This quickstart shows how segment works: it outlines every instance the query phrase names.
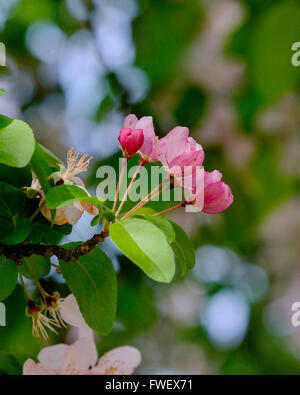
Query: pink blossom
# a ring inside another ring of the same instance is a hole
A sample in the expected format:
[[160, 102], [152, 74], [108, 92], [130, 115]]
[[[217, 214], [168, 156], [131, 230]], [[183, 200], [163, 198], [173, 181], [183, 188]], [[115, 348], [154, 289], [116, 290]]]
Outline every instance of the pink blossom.
[[141, 354], [136, 348], [129, 346], [118, 347], [106, 353], [98, 361], [97, 351], [92, 330], [88, 326], [82, 316], [77, 303], [72, 294], [61, 302], [60, 309], [60, 313], [65, 322], [78, 328], [78, 339], [71, 345], [59, 344], [42, 349], [38, 356], [38, 364], [30, 358], [25, 362], [23, 368], [23, 375], [115, 375], [122, 374], [127, 375], [132, 374], [134, 370], [141, 362]]
[[[196, 185], [199, 192], [201, 186], [203, 187], [203, 175], [201, 175], [200, 168], [202, 166], [204, 159], [204, 152], [201, 146], [193, 138], [189, 137], [189, 132], [188, 128], [178, 126], [168, 133], [166, 136], [159, 140], [159, 146], [161, 154], [161, 160], [164, 167], [174, 178], [174, 186], [184, 187], [186, 194], [186, 200], [195, 199], [194, 193], [195, 195]], [[203, 202], [203, 198], [198, 200], [198, 205], [201, 205], [200, 201]], [[200, 197], [200, 193], [198, 193], [197, 197]]]
[[213, 214], [221, 212], [227, 209], [233, 202], [234, 198], [230, 188], [225, 182], [221, 181], [223, 175], [218, 171], [216, 170], [212, 172], [205, 172], [204, 179], [204, 203], [203, 212], [210, 214]]
[[178, 126], [168, 133], [166, 136], [159, 140], [159, 145], [162, 155], [163, 161], [163, 165], [172, 171], [172, 168], [178, 166], [182, 168], [186, 166], [202, 166], [204, 159], [204, 152], [202, 148], [193, 138], [189, 137], [189, 132], [188, 128]]
[[139, 150], [139, 152], [144, 162], [150, 162], [159, 160], [158, 143], [153, 124], [153, 120], [151, 116], [147, 116], [143, 117], [139, 120], [134, 114], [131, 114], [126, 117], [124, 121], [123, 128], [128, 129], [140, 129], [143, 131], [144, 139], [143, 143]]
[[118, 138], [122, 148], [124, 155], [124, 157], [130, 158], [140, 149], [143, 144], [144, 140], [144, 136], [143, 131], [144, 130], [140, 129], [122, 128], [120, 132], [119, 138]]

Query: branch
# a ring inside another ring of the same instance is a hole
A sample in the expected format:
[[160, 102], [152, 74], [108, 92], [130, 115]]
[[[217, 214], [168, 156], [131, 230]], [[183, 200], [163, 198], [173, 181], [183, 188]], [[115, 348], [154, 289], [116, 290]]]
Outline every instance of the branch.
[[23, 265], [21, 259], [25, 257], [29, 257], [34, 254], [40, 255], [46, 258], [49, 258], [55, 255], [57, 258], [67, 262], [69, 261], [73, 262], [77, 261], [79, 257], [89, 254], [97, 245], [105, 240], [105, 238], [109, 236], [109, 232], [106, 226], [100, 234], [96, 234], [90, 239], [85, 242], [79, 246], [72, 249], [68, 250], [60, 246], [54, 245], [26, 244], [20, 244], [9, 246], [0, 244], [0, 254], [2, 254], [8, 258], [14, 261], [19, 265]]

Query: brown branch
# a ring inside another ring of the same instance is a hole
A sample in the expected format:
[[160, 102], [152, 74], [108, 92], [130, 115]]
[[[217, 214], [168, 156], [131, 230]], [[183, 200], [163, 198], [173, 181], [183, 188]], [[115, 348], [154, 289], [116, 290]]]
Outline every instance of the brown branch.
[[59, 259], [67, 262], [69, 261], [73, 262], [77, 261], [79, 257], [89, 254], [97, 245], [105, 240], [105, 238], [109, 236], [109, 232], [106, 226], [100, 234], [96, 234], [90, 239], [85, 242], [79, 246], [69, 250], [66, 249], [61, 246], [53, 245], [29, 244], [19, 244], [10, 246], [4, 245], [0, 245], [0, 254], [1, 254], [21, 265], [22, 263], [21, 259], [25, 257], [29, 257], [35, 254], [48, 258], [55, 256]]

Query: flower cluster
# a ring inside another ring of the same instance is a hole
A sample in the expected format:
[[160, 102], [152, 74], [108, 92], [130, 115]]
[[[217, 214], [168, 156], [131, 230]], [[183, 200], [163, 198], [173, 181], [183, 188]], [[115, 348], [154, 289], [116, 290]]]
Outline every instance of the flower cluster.
[[[174, 186], [183, 188], [185, 192], [185, 200], [172, 209], [185, 205], [193, 205], [197, 210], [210, 214], [218, 213], [228, 208], [234, 202], [230, 187], [222, 181], [222, 174], [216, 170], [212, 172], [198, 170], [203, 166], [204, 158], [204, 150], [189, 134], [188, 128], [177, 126], [164, 137], [159, 139], [155, 132], [152, 117], [148, 116], [138, 119], [135, 115], [131, 114], [126, 117], [119, 136], [119, 141], [123, 151], [124, 162], [123, 169], [124, 172], [126, 163], [136, 152], [141, 156], [138, 168], [116, 212], [116, 217], [120, 213], [132, 185], [142, 167], [149, 162], [160, 162], [172, 180], [172, 184], [159, 186], [157, 191], [153, 191], [133, 209], [122, 218], [126, 218], [156, 196], [163, 192], [159, 187], [164, 186], [165, 190]], [[55, 185], [65, 184], [78, 186], [88, 193], [83, 182], [78, 176], [81, 172], [86, 172], [92, 157], [71, 148], [67, 155], [67, 167], [59, 164], [59, 170], [51, 175]], [[72, 225], [77, 223], [84, 211], [96, 216], [100, 211], [92, 204], [81, 200], [56, 209], [54, 224], [61, 225], [68, 223]], [[39, 208], [44, 217], [51, 221], [51, 211], [45, 203], [45, 195], [37, 178], [34, 174], [31, 188], [40, 194]], [[119, 180], [113, 210], [116, 210], [117, 200], [123, 175], [122, 171]]]
[[[175, 186], [183, 187], [187, 193], [187, 198], [184, 204], [192, 204], [196, 206], [198, 210], [210, 214], [218, 213], [228, 208], [233, 202], [233, 196], [230, 188], [226, 183], [222, 181], [222, 174], [217, 170], [210, 172], [206, 171], [204, 173], [196, 171], [203, 165], [204, 159], [204, 153], [203, 149], [189, 134], [188, 128], [177, 126], [164, 137], [160, 139], [155, 134], [152, 117], [144, 117], [139, 120], [135, 115], [129, 114], [125, 120], [120, 135], [119, 140], [123, 149], [124, 157], [128, 158], [132, 157], [135, 153], [139, 153], [140, 157], [140, 166], [150, 162], [161, 162], [164, 168], [170, 175], [174, 181]], [[147, 201], [151, 200], [154, 196], [152, 195]], [[200, 177], [205, 178], [199, 182]], [[184, 169], [189, 169], [187, 173]]]
[[37, 364], [34, 360], [29, 359], [24, 363], [23, 370], [23, 375], [127, 375], [132, 374], [134, 370], [141, 362], [141, 354], [136, 348], [129, 346], [123, 346], [112, 350], [103, 355], [99, 360], [92, 330], [87, 325], [82, 316], [77, 303], [72, 293], [65, 299], [60, 301], [60, 312], [62, 319], [70, 325], [76, 327], [78, 331], [78, 339], [72, 345], [58, 344], [42, 349], [38, 357], [39, 362]]

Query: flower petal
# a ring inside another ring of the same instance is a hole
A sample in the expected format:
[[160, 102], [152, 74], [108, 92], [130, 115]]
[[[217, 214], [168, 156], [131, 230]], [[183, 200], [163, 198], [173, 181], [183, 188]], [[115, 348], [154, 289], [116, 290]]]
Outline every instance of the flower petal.
[[84, 210], [80, 202], [75, 202], [73, 203], [63, 207], [62, 208], [64, 211], [66, 217], [69, 224], [74, 225], [78, 222], [82, 215]]
[[134, 129], [136, 128], [136, 125], [138, 121], [138, 118], [133, 114], [129, 114], [125, 119], [124, 121], [123, 128], [127, 128]]
[[32, 179], [31, 188], [37, 191], [40, 191], [41, 190], [41, 186], [39, 181], [35, 174], [33, 172], [32, 177]]
[[23, 368], [23, 375], [53, 375], [57, 374], [53, 371], [44, 366], [42, 365], [44, 364], [34, 362], [32, 359], [29, 359], [24, 363]]
[[154, 129], [153, 121], [152, 117], [148, 116], [149, 117], [144, 117], [139, 120], [135, 126], [135, 129], [141, 129], [143, 130], [144, 140], [143, 144], [139, 151], [141, 155], [147, 157], [151, 159], [151, 155], [153, 151], [156, 140], [156, 137]]
[[97, 361], [97, 350], [94, 341], [90, 338], [81, 338], [73, 344], [69, 346], [63, 356], [61, 364], [61, 370], [64, 375], [81, 375], [88, 374], [89, 368], [94, 366]]
[[197, 167], [195, 172], [186, 172], [186, 170], [190, 168], [185, 168], [184, 186], [185, 196], [185, 200], [188, 202], [192, 202], [193, 206], [187, 206], [186, 211], [189, 212], [202, 211], [204, 204], [204, 171], [203, 167]]
[[82, 179], [80, 177], [74, 176], [72, 179], [72, 181], [75, 185], [80, 187], [86, 191], [88, 193], [84, 183]]
[[[64, 207], [60, 208], [59, 207], [56, 211], [56, 215], [55, 217], [54, 224], [59, 225], [63, 225], [67, 223], [68, 222], [67, 218], [65, 214]], [[51, 210], [45, 205], [41, 208], [41, 212], [46, 219], [51, 222], [52, 218], [51, 217]], [[43, 203], [43, 198], [40, 202], [40, 208]]]
[[129, 346], [122, 346], [124, 347], [119, 347], [112, 350], [103, 355], [100, 359], [97, 366], [91, 370], [90, 374], [99, 375], [128, 375], [132, 374], [135, 368], [140, 364], [141, 360], [141, 353], [136, 348]]
[[192, 137], [189, 137], [188, 140], [189, 147], [191, 151], [203, 151], [203, 150], [202, 146], [195, 141]]
[[171, 130], [164, 138], [160, 139], [159, 143], [163, 150], [167, 160], [169, 164], [174, 159], [183, 153], [189, 151], [188, 140], [189, 131], [188, 128], [179, 126]]
[[225, 210], [232, 204], [234, 199], [230, 187], [225, 183], [221, 181], [212, 183], [205, 187], [204, 198], [204, 203], [203, 212], [210, 214], [213, 214], [221, 212]]
[[99, 213], [99, 212], [98, 208], [94, 205], [90, 203], [83, 201], [81, 201], [81, 204], [84, 210], [90, 214], [93, 215], [98, 215]]
[[192, 167], [196, 170], [196, 166], [202, 166], [204, 158], [204, 152], [202, 151], [192, 151], [188, 152], [185, 152], [176, 157], [171, 161], [169, 163], [169, 167], [171, 168], [174, 166], [179, 166], [183, 168], [186, 167]]
[[59, 344], [47, 347], [43, 349], [42, 349], [38, 356], [38, 359], [42, 365], [49, 369], [53, 370], [56, 374], [61, 374], [60, 370], [61, 362], [62, 358], [68, 347], [67, 345], [63, 344]]
[[91, 332], [92, 331], [88, 326], [85, 321], [81, 313], [77, 302], [73, 294], [69, 294], [61, 303], [60, 301], [60, 313], [63, 320], [70, 325], [73, 326], [80, 328], [89, 328]]
[[215, 170], [211, 172], [205, 172], [205, 187], [206, 187], [210, 184], [215, 183], [221, 181], [222, 177], [222, 173], [217, 170]]
[[[99, 211], [97, 207], [90, 203], [83, 201], [79, 202], [81, 203], [82, 208], [90, 214], [93, 215], [98, 215], [99, 213]], [[72, 180], [75, 185], [81, 187], [90, 197], [90, 195], [86, 188], [84, 183], [81, 179], [81, 178], [75, 176]]]

